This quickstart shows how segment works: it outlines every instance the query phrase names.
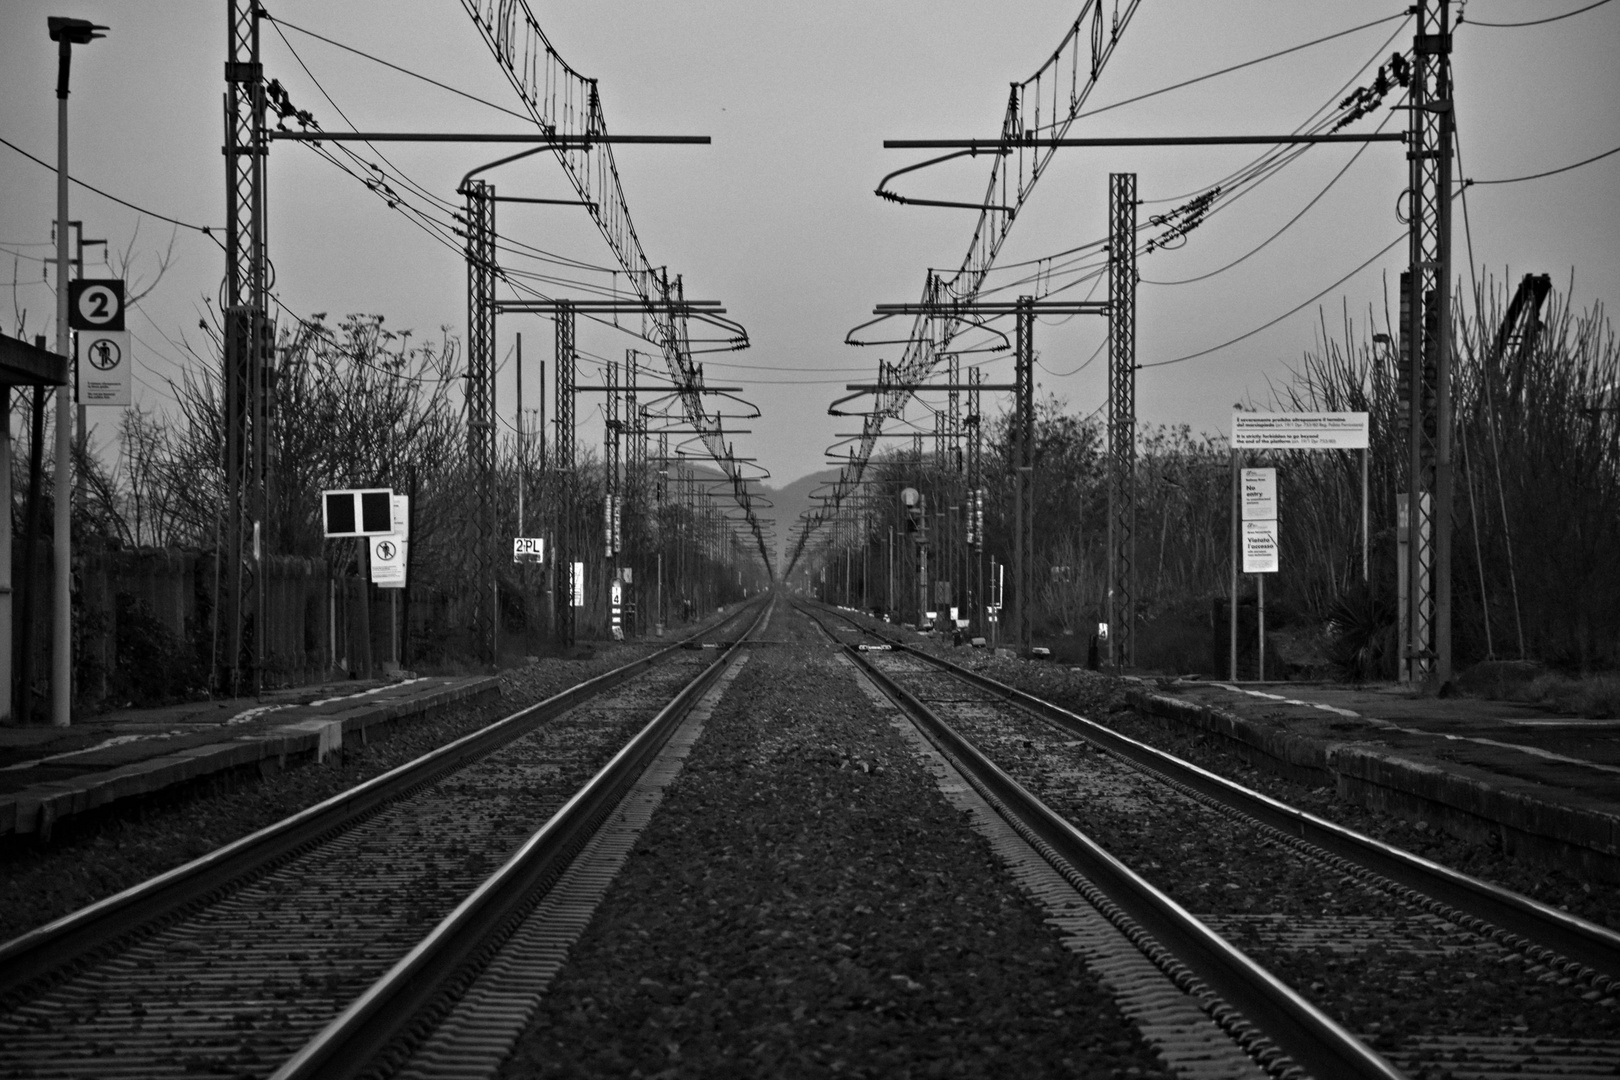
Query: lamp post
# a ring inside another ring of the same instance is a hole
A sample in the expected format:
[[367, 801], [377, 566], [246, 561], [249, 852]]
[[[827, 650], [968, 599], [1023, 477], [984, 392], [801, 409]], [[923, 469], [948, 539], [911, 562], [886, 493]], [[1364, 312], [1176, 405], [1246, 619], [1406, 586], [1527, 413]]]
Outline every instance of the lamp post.
[[[55, 423], [53, 589], [52, 679], [52, 724], [65, 727], [71, 723], [72, 672], [71, 641], [71, 515], [72, 489], [69, 477], [72, 447], [72, 404], [67, 386], [56, 391]], [[86, 44], [103, 36], [99, 31], [108, 29], [79, 18], [47, 17], [49, 37], [58, 43], [58, 141], [56, 237], [57, 247], [56, 343], [58, 355], [69, 355], [68, 240], [68, 166], [67, 105], [72, 44]]]

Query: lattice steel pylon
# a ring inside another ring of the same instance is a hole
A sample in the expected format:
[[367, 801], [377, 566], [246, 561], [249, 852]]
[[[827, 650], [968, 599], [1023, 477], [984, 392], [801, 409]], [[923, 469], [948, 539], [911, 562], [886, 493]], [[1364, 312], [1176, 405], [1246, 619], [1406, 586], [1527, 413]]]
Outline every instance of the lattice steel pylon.
[[1402, 677], [1436, 690], [1451, 679], [1451, 605], [1452, 469], [1450, 219], [1453, 125], [1450, 53], [1449, 0], [1418, 0], [1409, 105], [1409, 271], [1404, 277], [1402, 356], [1408, 388], [1409, 429], [1407, 475], [1406, 639], [1403, 643]]
[[[968, 305], [974, 302], [1018, 216], [1055, 152], [1055, 147], [1023, 144], [1022, 136], [1033, 133], [1052, 138], [1063, 138], [1080, 112], [1141, 1], [1119, 0], [1105, 22], [1105, 0], [1087, 0], [1057, 48], [1032, 76], [1013, 84], [1002, 124], [1004, 150], [989, 157], [992, 171], [980, 204], [945, 203], [902, 196], [879, 185], [878, 197], [902, 204], [961, 206], [980, 210], [967, 252], [957, 270], [947, 279], [930, 271], [925, 278], [922, 301], [933, 309], [952, 302]], [[902, 356], [893, 369], [894, 389], [878, 394], [873, 408], [867, 415], [850, 464], [827, 497], [806, 518], [794, 550], [789, 554], [786, 573], [790, 573], [812, 532], [836, 515], [844, 499], [860, 485], [886, 421], [900, 417], [913, 393], [908, 388], [933, 371], [962, 325], [947, 319], [936, 331], [926, 325], [938, 312], [918, 316]]]
[[259, 45], [259, 8], [255, 0], [230, 0], [227, 33], [225, 140], [227, 214], [224, 357], [225, 498], [224, 593], [219, 602], [223, 656], [216, 655], [216, 679], [224, 693], [235, 694], [255, 687], [262, 674], [262, 661], [243, 654], [248, 636], [259, 659], [263, 656], [262, 582], [257, 555], [262, 556], [263, 528], [259, 545], [254, 545], [254, 524], [263, 524], [264, 506], [266, 347], [269, 334], [264, 212], [264, 164], [268, 145], [264, 132], [265, 92]]
[[495, 529], [495, 488], [494, 367], [495, 327], [494, 286], [497, 275], [493, 186], [475, 179], [463, 189], [466, 201], [466, 251], [468, 282], [468, 320], [466, 398], [470, 484], [466, 495], [472, 500], [473, 552], [474, 599], [472, 625], [475, 652], [489, 663], [497, 662], [497, 624], [493, 549]]
[[1135, 481], [1136, 437], [1135, 405], [1136, 355], [1135, 299], [1137, 283], [1136, 254], [1136, 173], [1114, 173], [1110, 174], [1109, 263], [1110, 267], [1108, 441], [1109, 501], [1107, 622], [1109, 629], [1108, 655], [1112, 664], [1126, 666], [1135, 665]]
[[[704, 409], [701, 367], [694, 361], [688, 311], [680, 305], [682, 289], [678, 276], [672, 291], [669, 270], [652, 265], [631, 220], [610, 142], [590, 139], [608, 132], [597, 82], [572, 68], [552, 46], [525, 0], [462, 0], [462, 5], [497, 60], [527, 112], [542, 132], [577, 140], [555, 148], [557, 160], [617, 260], [634, 295], [647, 304], [650, 326], [643, 335], [659, 346], [684, 417], [719, 470], [742, 486], [741, 463], [729, 452], [722, 416]], [[721, 341], [730, 349], [747, 348], [747, 332], [741, 325], [710, 315], [703, 318], [705, 324], [724, 328], [725, 338], [707, 340], [711, 348]], [[761, 523], [746, 502], [742, 507], [767, 570], [772, 561]]]
[[614, 558], [619, 551], [618, 502], [621, 496], [620, 474], [622, 425], [620, 417], [620, 403], [617, 361], [610, 358], [605, 364], [606, 390], [604, 433], [604, 527], [605, 554], [610, 578], [615, 572]]
[[985, 546], [985, 503], [983, 453], [985, 434], [978, 404], [978, 385], [986, 379], [982, 368], [971, 368], [967, 374], [970, 389], [967, 393], [967, 506], [967, 555], [971, 563], [967, 575], [972, 591], [969, 596], [970, 626], [976, 635], [985, 635], [985, 556], [988, 550]]
[[575, 412], [576, 382], [575, 315], [571, 305], [559, 303], [555, 316], [555, 432], [553, 457], [558, 479], [557, 496], [557, 527], [554, 545], [556, 624], [559, 643], [567, 647], [575, 643], [573, 552], [571, 537], [574, 526], [573, 504], [575, 472]]
[[1033, 594], [1033, 480], [1034, 448], [1033, 387], [1033, 297], [1019, 297], [1016, 318], [1014, 441], [1015, 460], [1014, 581], [1015, 617], [1012, 630], [1019, 648], [1025, 650], [1031, 646]]

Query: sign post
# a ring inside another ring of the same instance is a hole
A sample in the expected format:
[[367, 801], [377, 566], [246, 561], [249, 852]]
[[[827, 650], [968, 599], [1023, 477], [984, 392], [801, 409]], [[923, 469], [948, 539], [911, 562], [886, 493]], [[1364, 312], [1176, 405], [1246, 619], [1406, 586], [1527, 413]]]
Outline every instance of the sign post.
[[1243, 538], [1243, 572], [1256, 575], [1257, 593], [1257, 681], [1264, 682], [1265, 639], [1264, 600], [1264, 574], [1278, 572], [1277, 509], [1276, 470], [1272, 468], [1246, 468], [1241, 471], [1241, 486]]
[[1246, 450], [1360, 450], [1362, 455], [1362, 534], [1363, 580], [1367, 574], [1368, 516], [1367, 456], [1370, 428], [1368, 412], [1321, 412], [1265, 413], [1234, 410], [1230, 444], [1233, 490], [1231, 597], [1229, 619], [1230, 647], [1229, 672], [1232, 681], [1237, 681], [1238, 595], [1239, 554], [1241, 546], [1242, 572], [1257, 574], [1257, 615], [1259, 639], [1257, 678], [1264, 679], [1264, 574], [1279, 572], [1275, 469], [1240, 469], [1240, 454]]
[[[384, 587], [403, 588], [405, 581], [405, 535], [408, 531], [408, 521], [402, 532], [398, 524], [399, 518], [408, 518], [408, 507], [397, 505], [391, 488], [341, 489], [323, 490], [321, 504], [323, 536], [330, 539], [388, 538], [394, 546], [388, 560], [397, 568], [386, 573], [398, 575], [398, 582]], [[332, 653], [335, 661], [337, 648], [336, 634], [337, 629], [336, 575], [334, 572], [329, 597], [329, 619]], [[361, 616], [365, 626], [370, 627], [369, 589], [362, 586]], [[368, 544], [373, 582], [379, 583], [375, 573], [379, 563], [376, 544]], [[370, 673], [370, 647], [368, 643], [364, 668]], [[403, 503], [407, 497], [398, 497]], [[369, 628], [362, 633], [369, 635]]]
[[127, 406], [131, 404], [132, 366], [129, 332], [126, 327], [125, 306], [125, 283], [120, 279], [80, 279], [69, 283], [69, 327], [78, 333], [75, 352], [76, 398], [80, 405]]

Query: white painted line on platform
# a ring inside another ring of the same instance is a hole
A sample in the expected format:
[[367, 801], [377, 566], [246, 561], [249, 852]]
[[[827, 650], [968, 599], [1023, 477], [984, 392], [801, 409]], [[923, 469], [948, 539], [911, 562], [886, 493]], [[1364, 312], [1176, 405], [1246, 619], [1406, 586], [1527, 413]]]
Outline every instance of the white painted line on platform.
[[[1228, 683], [1210, 683], [1222, 688], [1282, 703], [1315, 708], [1354, 718], [1363, 718], [1375, 723], [1381, 728], [1414, 735], [1469, 742], [1517, 751], [1532, 756], [1560, 763], [1578, 765], [1605, 772], [1620, 774], [1620, 767], [1564, 755], [1538, 748], [1479, 736], [1469, 736], [1411, 728], [1386, 720], [1365, 717], [1356, 712], [1320, 703], [1299, 700], [1245, 688]], [[1529, 725], [1560, 724], [1568, 721], [1503, 721], [1498, 722]]]
[[1362, 718], [1360, 713], [1322, 703], [1289, 698], [1283, 696], [1245, 688], [1229, 683], [1214, 682], [1209, 684], [1233, 691], [1282, 703], [1302, 706], [1317, 709], [1352, 718]]

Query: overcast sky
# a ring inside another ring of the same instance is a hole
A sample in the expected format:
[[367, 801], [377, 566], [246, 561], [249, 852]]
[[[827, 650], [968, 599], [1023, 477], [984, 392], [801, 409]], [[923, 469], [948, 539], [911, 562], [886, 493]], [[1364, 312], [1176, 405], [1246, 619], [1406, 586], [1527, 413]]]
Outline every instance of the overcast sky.
[[[738, 384], [765, 415], [734, 443], [782, 484], [822, 467], [824, 449], [858, 421], [827, 417], [826, 406], [900, 347], [848, 348], [842, 339], [877, 303], [916, 300], [927, 267], [954, 271], [968, 250], [973, 212], [890, 205], [872, 194], [883, 174], [928, 155], [882, 149], [884, 138], [996, 136], [1012, 82], [1033, 74], [1081, 11], [1077, 0], [763, 3], [758, 0], [615, 0], [530, 3], [561, 56], [598, 83], [612, 133], [711, 136], [711, 147], [621, 146], [616, 154], [632, 217], [651, 262], [684, 275], [688, 297], [721, 301], [752, 337], [749, 351], [704, 357], [710, 383]], [[1140, 372], [1138, 418], [1223, 433], [1234, 401], [1265, 401], [1321, 333], [1319, 306], [1337, 335], [1344, 303], [1358, 323], [1392, 296], [1406, 246], [1371, 258], [1405, 230], [1396, 215], [1406, 167], [1401, 146], [1372, 145], [1333, 183], [1357, 149], [1321, 146], [1206, 221], [1180, 249], [1141, 256], [1138, 361], [1146, 365], [1210, 349], [1272, 321], [1372, 258], [1367, 267], [1270, 329], [1196, 359]], [[226, 2], [6, 2], [0, 10], [0, 138], [55, 162], [55, 53], [45, 16], [72, 15], [111, 25], [107, 39], [74, 50], [70, 173], [134, 204], [199, 226], [223, 224], [222, 73]], [[279, 299], [291, 313], [375, 313], [421, 337], [465, 330], [465, 271], [461, 256], [305, 147], [279, 142], [270, 155], [270, 245]], [[1543, 172], [1620, 147], [1620, 3], [1522, 29], [1463, 25], [1454, 39], [1461, 176], [1490, 181]], [[1545, 271], [1582, 306], [1620, 296], [1620, 154], [1553, 177], [1471, 189], [1466, 202], [1475, 264], [1501, 282]], [[1401, 3], [1143, 0], [1089, 103], [1100, 107], [1403, 11]], [[1412, 38], [1398, 18], [1253, 67], [1078, 121], [1070, 135], [1262, 134], [1290, 131]], [[1061, 150], [1015, 227], [998, 265], [1032, 260], [1106, 237], [1107, 174], [1136, 171], [1144, 215], [1163, 212], [1257, 156], [1256, 148]], [[523, 131], [521, 121], [287, 28], [265, 28], [264, 65], [325, 128], [374, 130]], [[450, 0], [267, 0], [271, 15], [508, 108], [517, 100], [461, 5]], [[200, 336], [196, 326], [223, 273], [222, 252], [207, 236], [179, 229], [169, 272], [133, 317], [141, 406], [161, 410]], [[54, 300], [42, 277], [55, 201], [51, 173], [0, 145], [1, 328], [48, 333]], [[1083, 414], [1104, 404], [1103, 320], [1075, 317], [1038, 326], [1039, 384]], [[504, 237], [603, 268], [613, 257], [578, 208], [503, 205], [497, 223]], [[120, 250], [133, 241], [136, 278], [151, 274], [172, 227], [75, 187], [70, 215]], [[505, 148], [389, 145], [380, 150], [418, 185], [450, 201], [461, 175]], [[498, 410], [512, 417], [514, 338], [522, 332], [526, 366], [551, 357], [552, 325], [540, 316], [510, 316], [500, 322]], [[489, 174], [501, 195], [556, 197], [569, 193], [559, 164], [543, 155]], [[982, 159], [901, 181], [902, 191], [977, 201], [989, 172]], [[1470, 0], [1467, 21], [1516, 23], [1576, 10], [1591, 0]], [[579, 346], [591, 357], [620, 357], [639, 342], [613, 329], [581, 323]], [[1262, 251], [1203, 281], [1168, 286], [1227, 266], [1321, 198]], [[594, 396], [580, 409], [582, 442], [601, 440]], [[1462, 205], [1456, 212], [1456, 274], [1469, 277]], [[94, 410], [104, 440], [116, 424], [113, 410]], [[577, 281], [612, 286], [611, 274], [574, 271]], [[555, 266], [512, 259], [511, 268], [556, 273]], [[987, 369], [1000, 382], [1011, 361]]]

